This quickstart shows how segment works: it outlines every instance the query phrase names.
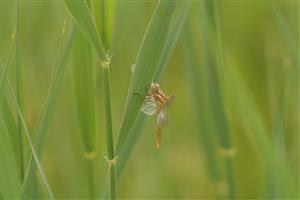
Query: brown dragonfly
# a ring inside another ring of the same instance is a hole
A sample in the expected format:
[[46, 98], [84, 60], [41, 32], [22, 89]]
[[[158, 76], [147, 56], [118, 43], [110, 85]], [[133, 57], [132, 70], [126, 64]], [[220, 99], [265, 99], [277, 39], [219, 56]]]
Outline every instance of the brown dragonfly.
[[161, 86], [157, 83], [151, 83], [148, 88], [147, 90], [148, 90], [144, 99], [144, 101], [141, 108], [141, 111], [147, 115], [152, 116], [156, 113], [157, 118], [156, 119], [156, 126], [157, 124], [156, 131], [156, 148], [160, 150], [161, 140], [161, 131], [162, 127], [168, 123], [169, 117], [168, 113], [166, 112], [166, 108], [167, 108], [172, 104], [175, 99], [175, 95], [167, 96], [160, 87]]

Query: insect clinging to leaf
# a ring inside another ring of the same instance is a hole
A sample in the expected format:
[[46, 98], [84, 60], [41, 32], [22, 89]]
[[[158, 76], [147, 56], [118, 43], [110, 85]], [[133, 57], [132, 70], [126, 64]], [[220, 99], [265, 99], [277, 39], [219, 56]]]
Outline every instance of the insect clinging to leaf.
[[152, 116], [156, 113], [156, 148], [160, 150], [161, 140], [161, 131], [162, 127], [168, 123], [169, 116], [167, 112], [166, 113], [166, 108], [170, 106], [173, 102], [175, 99], [175, 95], [173, 95], [167, 96], [160, 87], [160, 85], [156, 83], [151, 83], [149, 86], [141, 108], [141, 111], [147, 115]]

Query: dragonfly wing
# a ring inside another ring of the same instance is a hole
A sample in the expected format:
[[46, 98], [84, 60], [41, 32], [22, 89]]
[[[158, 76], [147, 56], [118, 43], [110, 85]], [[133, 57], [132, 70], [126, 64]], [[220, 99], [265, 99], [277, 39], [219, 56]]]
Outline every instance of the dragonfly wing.
[[141, 110], [141, 111], [147, 115], [152, 116], [156, 113], [157, 109], [157, 107], [158, 107], [156, 102], [154, 98], [152, 97], [150, 98], [146, 98], [142, 105]]
[[168, 113], [163, 110], [164, 111], [159, 112], [159, 114], [157, 116], [157, 126], [161, 128], [162, 127], [168, 123], [169, 117]]
[[168, 97], [168, 101], [166, 103], [166, 107], [168, 107], [174, 102], [176, 95], [174, 94]]

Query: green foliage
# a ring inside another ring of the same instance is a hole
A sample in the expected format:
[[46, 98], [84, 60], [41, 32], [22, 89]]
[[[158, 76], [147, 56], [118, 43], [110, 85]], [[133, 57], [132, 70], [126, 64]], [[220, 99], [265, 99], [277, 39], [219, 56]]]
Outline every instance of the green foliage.
[[101, 40], [98, 34], [96, 25], [88, 6], [87, 2], [85, 0], [75, 1], [69, 0], [65, 0], [65, 3], [74, 20], [78, 27], [82, 32], [90, 43], [96, 50], [98, 55], [101, 60], [105, 60], [105, 56], [106, 56], [102, 45]]
[[[146, 199], [150, 198], [173, 199], [213, 199], [217, 198], [236, 199], [299, 199], [299, 193], [299, 90], [299, 18], [299, 2], [286, 2], [182, 1], [165, 0], [155, 1], [116, 1], [67, 0], [46, 2], [10, 1], [0, 1], [0, 199], [34, 198], [67, 199], [79, 198], [90, 199], [108, 198], [113, 199]], [[156, 126], [156, 115], [150, 118], [140, 111], [145, 89], [152, 82], [157, 82], [167, 95], [176, 94], [176, 101], [167, 109], [170, 117], [169, 124], [162, 129], [163, 142], [158, 152], [154, 146]]]
[[138, 56], [136, 60], [135, 66], [131, 80], [127, 97], [127, 101], [119, 134], [117, 145], [117, 153], [118, 153], [124, 142], [139, 112], [142, 102], [140, 98], [133, 93], [145, 94], [145, 89], [154, 79], [155, 74], [158, 68], [163, 49], [166, 41], [167, 36], [172, 14], [175, 7], [174, 1], [160, 1], [155, 10], [150, 23], [144, 36], [142, 45], [141, 45]]
[[[45, 103], [38, 123], [35, 130], [35, 148], [37, 151], [38, 157], [41, 157], [47, 136], [48, 128], [50, 122], [52, 118], [58, 92], [59, 87], [61, 83], [60, 82], [63, 76], [70, 47], [73, 36], [73, 27], [70, 31], [65, 37], [67, 38], [64, 45], [62, 45], [58, 55], [53, 73], [53, 76]], [[24, 180], [22, 184], [21, 196], [25, 195], [27, 190], [30, 185], [31, 180], [30, 177], [32, 177], [35, 171], [34, 158], [31, 154], [28, 164], [27, 169]], [[63, 35], [64, 33], [65, 26], [63, 29]]]
[[[80, 133], [85, 147], [85, 151], [91, 153], [95, 151], [95, 110], [94, 91], [93, 70], [93, 66], [91, 50], [89, 44], [82, 35], [79, 30], [76, 30], [75, 33], [73, 45], [73, 68], [74, 84], [76, 95], [76, 99], [78, 115], [78, 122], [80, 129]], [[83, 48], [86, 51], [82, 51]]]
[[109, 50], [110, 49], [113, 32], [114, 25], [115, 21], [116, 5], [116, 1], [115, 0], [112, 0], [108, 1], [92, 1], [93, 12], [94, 14], [98, 32], [102, 41], [103, 46], [105, 50]]

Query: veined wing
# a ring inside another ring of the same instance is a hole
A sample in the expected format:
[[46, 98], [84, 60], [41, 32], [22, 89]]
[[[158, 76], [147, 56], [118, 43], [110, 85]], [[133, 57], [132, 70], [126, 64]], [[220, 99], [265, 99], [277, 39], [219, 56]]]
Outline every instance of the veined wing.
[[155, 114], [157, 110], [158, 105], [157, 104], [154, 98], [155, 97], [150, 96], [148, 97], [146, 97], [141, 107], [141, 111], [147, 115], [151, 116]]
[[157, 118], [157, 126], [160, 128], [167, 124], [169, 119], [169, 115], [166, 111], [165, 113], [165, 110], [162, 110], [158, 113]]
[[168, 101], [166, 103], [166, 107], [168, 107], [174, 102], [176, 95], [174, 94], [168, 97]]

